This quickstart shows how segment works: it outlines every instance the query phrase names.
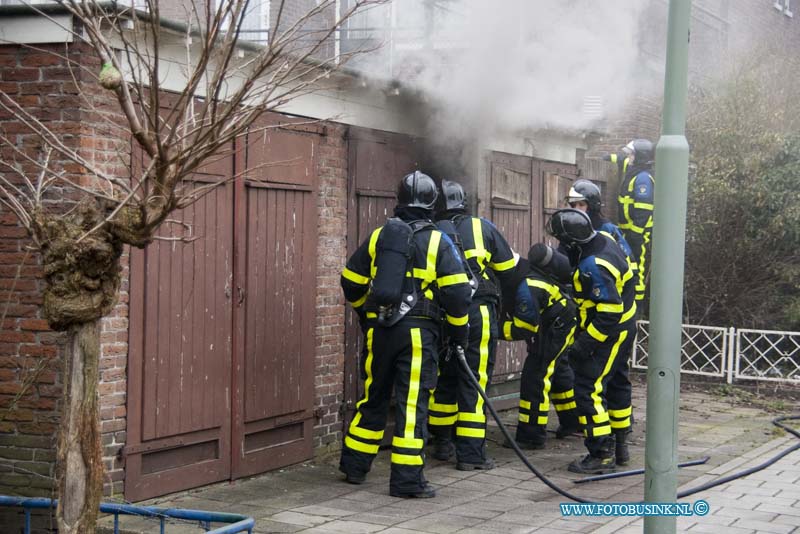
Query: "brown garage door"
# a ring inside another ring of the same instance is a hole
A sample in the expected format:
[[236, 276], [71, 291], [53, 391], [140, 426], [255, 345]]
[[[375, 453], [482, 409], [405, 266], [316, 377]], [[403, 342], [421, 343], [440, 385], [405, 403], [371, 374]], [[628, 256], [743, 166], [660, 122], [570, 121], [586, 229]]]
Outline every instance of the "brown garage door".
[[[491, 218], [516, 252], [524, 257], [532, 244], [546, 239], [543, 228], [548, 215], [558, 207], [566, 194], [565, 185], [571, 183], [576, 174], [576, 166], [545, 161], [523, 156], [492, 152], [489, 157], [491, 204]], [[496, 380], [501, 381], [516, 377], [521, 371], [525, 356], [524, 344], [500, 342], [498, 346], [495, 373]]]
[[217, 189], [175, 217], [191, 224], [198, 239], [192, 243], [158, 242], [131, 253], [131, 315], [125, 493], [128, 500], [138, 500], [221, 480], [244, 476], [300, 461], [312, 455], [313, 361], [314, 284], [316, 233], [316, 183], [314, 148], [323, 129], [308, 127], [253, 133], [237, 152], [195, 177], [203, 182], [241, 175], [236, 181]]

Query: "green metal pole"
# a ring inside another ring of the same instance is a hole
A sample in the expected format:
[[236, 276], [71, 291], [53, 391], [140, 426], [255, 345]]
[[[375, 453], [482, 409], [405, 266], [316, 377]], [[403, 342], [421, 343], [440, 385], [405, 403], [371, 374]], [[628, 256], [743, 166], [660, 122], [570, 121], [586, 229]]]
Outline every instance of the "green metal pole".
[[[683, 283], [689, 148], [685, 136], [686, 104], [688, 88], [688, 52], [691, 0], [670, 0], [669, 10], [662, 135], [656, 147], [654, 230], [650, 314], [650, 330], [647, 385], [645, 472], [645, 502], [675, 502], [677, 494], [677, 456]], [[676, 533], [676, 518], [651, 516], [644, 519], [644, 533], [649, 534]]]

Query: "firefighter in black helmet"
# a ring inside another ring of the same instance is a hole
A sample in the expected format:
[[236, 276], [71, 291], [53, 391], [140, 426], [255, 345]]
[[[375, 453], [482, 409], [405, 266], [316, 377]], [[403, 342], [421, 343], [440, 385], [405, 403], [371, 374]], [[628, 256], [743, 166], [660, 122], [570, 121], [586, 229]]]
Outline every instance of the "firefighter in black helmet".
[[431, 220], [437, 195], [436, 185], [429, 176], [417, 171], [404, 177], [400, 182], [394, 216], [385, 225], [374, 230], [349, 259], [341, 277], [345, 297], [359, 315], [365, 335], [362, 369], [364, 394], [357, 404], [357, 411], [345, 434], [339, 469], [345, 473], [347, 482], [358, 484], [364, 482], [383, 438], [392, 389], [396, 396], [395, 427], [392, 442], [390, 496], [428, 498], [436, 494], [423, 475], [424, 457], [423, 447], [427, 438], [427, 410], [430, 391], [436, 384], [441, 323], [445, 317], [445, 331], [452, 343], [466, 348], [468, 337], [468, 314], [471, 292], [464, 266], [451, 240], [437, 229]]
[[[509, 277], [513, 271], [516, 261], [514, 253], [498, 229], [489, 220], [469, 215], [466, 195], [462, 186], [454, 181], [443, 180], [437, 215], [437, 226], [451, 237], [461, 251], [475, 282], [475, 290], [469, 312], [469, 340], [466, 359], [473, 373], [485, 391], [491, 382], [498, 334], [497, 307], [499, 300], [499, 290], [494, 281], [495, 277], [501, 281]], [[458, 470], [490, 469], [494, 467], [494, 461], [486, 456], [486, 418], [483, 401], [456, 360], [451, 357], [442, 362], [440, 379], [430, 403], [429, 427], [434, 438], [434, 457], [443, 460], [450, 458], [455, 451]]]
[[554, 213], [547, 225], [547, 231], [565, 247], [575, 252], [579, 262], [572, 278], [578, 312], [578, 331], [567, 355], [575, 374], [575, 396], [580, 422], [584, 429], [585, 443], [589, 454], [569, 465], [568, 470], [578, 473], [597, 474], [613, 471], [617, 463], [624, 465], [630, 459], [625, 441], [631, 414], [631, 387], [627, 379], [629, 355], [634, 342], [636, 305], [634, 273], [619, 246], [610, 237], [595, 231], [588, 216], [580, 210], [564, 209]]
[[605, 217], [602, 211], [602, 197], [600, 188], [590, 180], [581, 179], [574, 182], [571, 186], [566, 200], [570, 207], [583, 211], [589, 215], [593, 227], [596, 231], [605, 233], [615, 240], [628, 258], [634, 271], [634, 275], [638, 277], [638, 268], [631, 248], [619, 227]]
[[653, 143], [646, 139], [635, 139], [624, 147], [621, 153], [609, 155], [605, 158], [617, 164], [620, 181], [620, 190], [618, 200], [619, 210], [618, 219], [620, 228], [631, 249], [638, 268], [636, 287], [636, 300], [641, 301], [645, 299], [647, 277], [649, 272], [652, 241], [654, 199], [654, 182], [653, 167], [655, 154]]

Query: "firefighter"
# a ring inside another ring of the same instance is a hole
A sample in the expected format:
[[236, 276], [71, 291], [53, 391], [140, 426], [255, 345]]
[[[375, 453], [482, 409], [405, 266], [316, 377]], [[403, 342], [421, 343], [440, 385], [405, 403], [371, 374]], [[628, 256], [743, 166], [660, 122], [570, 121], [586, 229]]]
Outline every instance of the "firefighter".
[[345, 481], [355, 484], [363, 484], [383, 438], [392, 389], [396, 396], [395, 424], [391, 457], [390, 496], [409, 498], [431, 498], [436, 493], [423, 476], [429, 393], [436, 383], [440, 331], [443, 325], [451, 343], [466, 347], [468, 338], [468, 314], [471, 292], [464, 266], [451, 240], [435, 228], [431, 220], [437, 195], [435, 181], [418, 170], [400, 180], [394, 216], [385, 225], [374, 230], [349, 259], [341, 277], [345, 297], [359, 315], [365, 335], [361, 377], [365, 380], [363, 396], [357, 404], [357, 411], [345, 434], [339, 469], [346, 475]]
[[567, 203], [571, 208], [578, 209], [588, 214], [594, 229], [599, 232], [604, 232], [615, 240], [631, 262], [633, 270], [638, 271], [631, 248], [618, 226], [605, 217], [602, 211], [602, 196], [600, 188], [590, 180], [580, 179], [572, 184], [567, 197]]
[[[583, 211], [589, 215], [593, 227], [596, 231], [604, 233], [615, 240], [625, 254], [630, 264], [634, 274], [634, 280], [639, 281], [638, 267], [630, 246], [619, 228], [602, 214], [602, 207], [601, 192], [599, 186], [588, 180], [577, 180], [572, 186], [568, 194], [567, 201], [570, 207]], [[617, 373], [612, 377], [610, 387], [623, 388], [631, 388], [627, 373]], [[633, 414], [631, 414], [631, 425], [628, 432], [632, 431], [633, 419]], [[617, 463], [624, 465], [625, 461]]]
[[[625, 436], [630, 425], [631, 405], [631, 390], [628, 375], [628, 360], [634, 340], [636, 304], [634, 296], [636, 283], [633, 272], [621, 249], [610, 237], [595, 231], [588, 216], [580, 210], [564, 209], [554, 212], [547, 225], [547, 231], [565, 247], [577, 253], [578, 265], [573, 277], [575, 300], [578, 307], [578, 331], [567, 355], [575, 374], [575, 396], [580, 422], [584, 429], [585, 443], [589, 453], [582, 459], [572, 462], [568, 468], [572, 472], [588, 474], [612, 472], [617, 464], [624, 465], [630, 460]], [[618, 373], [624, 377], [615, 378]]]
[[[499, 289], [493, 280], [494, 275], [502, 282], [510, 276], [516, 263], [515, 254], [495, 225], [485, 219], [468, 214], [467, 198], [462, 186], [457, 182], [442, 180], [437, 224], [441, 230], [451, 235], [463, 254], [468, 266], [468, 270], [475, 278], [475, 290], [469, 312], [469, 339], [466, 358], [470, 368], [484, 390], [488, 389], [492, 377], [498, 335], [497, 318], [497, 306], [499, 302]], [[431, 399], [428, 424], [434, 439], [433, 457], [446, 461], [455, 453], [457, 470], [488, 470], [494, 467], [494, 461], [486, 456], [486, 418], [483, 400], [473, 386], [455, 357], [445, 357], [436, 389]]]
[[573, 373], [563, 356], [573, 340], [576, 322], [576, 307], [562, 284], [570, 282], [571, 270], [568, 259], [552, 248], [540, 243], [530, 247], [527, 260], [520, 260], [516, 270], [517, 278], [503, 297], [505, 311], [510, 309], [510, 314], [502, 323], [503, 340], [526, 340], [528, 351], [523, 367], [520, 386], [519, 419], [515, 440], [521, 449], [542, 449], [545, 445], [549, 408], [552, 400], [560, 425], [556, 434], [559, 439], [579, 430], [577, 412], [573, 389]]
[[643, 301], [646, 293], [646, 284], [650, 266], [650, 254], [652, 238], [654, 199], [654, 177], [653, 173], [654, 149], [652, 142], [645, 139], [636, 139], [627, 144], [622, 153], [609, 155], [604, 158], [617, 164], [620, 177], [620, 191], [618, 199], [619, 211], [618, 217], [619, 227], [631, 249], [638, 269], [636, 280], [636, 301]]

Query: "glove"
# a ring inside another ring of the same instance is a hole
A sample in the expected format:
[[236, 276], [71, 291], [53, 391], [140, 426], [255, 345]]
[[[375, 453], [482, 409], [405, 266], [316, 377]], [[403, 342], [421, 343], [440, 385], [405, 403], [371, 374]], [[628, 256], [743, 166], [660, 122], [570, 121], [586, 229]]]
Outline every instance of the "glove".
[[469, 338], [469, 325], [467, 325], [458, 327], [450, 326], [448, 344], [451, 347], [459, 346], [466, 350]]

